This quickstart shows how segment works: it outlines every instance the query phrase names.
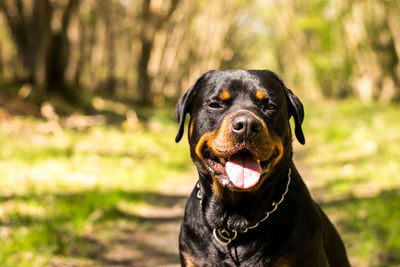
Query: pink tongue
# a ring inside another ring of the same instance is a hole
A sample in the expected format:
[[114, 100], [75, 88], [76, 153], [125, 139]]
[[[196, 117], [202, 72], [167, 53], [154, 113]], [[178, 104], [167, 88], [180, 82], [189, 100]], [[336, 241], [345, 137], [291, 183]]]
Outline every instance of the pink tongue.
[[247, 189], [252, 187], [256, 185], [260, 179], [261, 173], [261, 167], [253, 157], [250, 153], [243, 152], [243, 153], [234, 154], [226, 164], [226, 171], [228, 175], [230, 181], [237, 187], [243, 189]]

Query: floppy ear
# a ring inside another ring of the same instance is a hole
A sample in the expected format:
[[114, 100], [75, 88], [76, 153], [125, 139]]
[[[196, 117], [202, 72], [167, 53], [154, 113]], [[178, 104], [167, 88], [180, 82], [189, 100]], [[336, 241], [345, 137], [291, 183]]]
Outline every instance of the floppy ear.
[[287, 99], [288, 104], [288, 108], [289, 120], [291, 116], [293, 116], [295, 124], [295, 135], [300, 144], [305, 144], [305, 138], [303, 133], [302, 126], [301, 127], [304, 117], [304, 112], [303, 105], [299, 99], [291, 90], [287, 88], [283, 81], [274, 73], [272, 72], [283, 88]]
[[211, 74], [215, 72], [214, 70], [210, 70], [202, 75], [196, 82], [196, 83], [185, 92], [179, 100], [176, 106], [176, 112], [175, 110], [176, 119], [179, 125], [178, 127], [178, 131], [176, 136], [175, 141], [178, 142], [180, 141], [183, 135], [184, 131], [184, 127], [186, 114], [190, 112], [191, 107], [191, 103], [193, 99], [196, 94], [198, 89], [203, 81], [207, 79]]
[[175, 110], [176, 119], [179, 125], [178, 127], [178, 131], [174, 142], [178, 143], [181, 139], [183, 135], [184, 131], [184, 127], [186, 115], [189, 111], [189, 108], [194, 95], [195, 95], [195, 88], [196, 84], [195, 84], [184, 93], [179, 100], [176, 106], [176, 112]]
[[286, 88], [286, 94], [288, 99], [290, 103], [288, 103], [289, 105], [288, 110], [289, 108], [289, 116], [293, 116], [295, 124], [295, 134], [297, 139], [300, 143], [304, 145], [305, 143], [305, 139], [303, 131], [301, 126], [304, 118], [304, 111], [303, 106], [300, 100], [299, 99], [290, 89]]

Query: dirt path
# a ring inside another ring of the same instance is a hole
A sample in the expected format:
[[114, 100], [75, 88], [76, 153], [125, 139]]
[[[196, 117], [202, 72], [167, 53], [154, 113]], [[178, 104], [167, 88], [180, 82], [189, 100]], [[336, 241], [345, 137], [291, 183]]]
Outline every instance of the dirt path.
[[148, 267], [161, 266], [165, 267], [180, 266], [178, 251], [178, 240], [180, 224], [183, 216], [186, 200], [196, 182], [194, 179], [181, 184], [169, 184], [158, 194], [152, 194], [145, 197], [144, 202], [146, 203], [139, 213], [139, 224], [133, 228], [131, 224], [123, 225], [116, 230], [112, 239], [107, 242], [113, 244], [103, 258], [101, 264], [103, 266], [129, 266]]
[[[150, 195], [145, 203], [150, 203], [141, 209], [139, 215], [139, 222], [138, 226], [133, 227], [129, 223], [125, 225], [121, 225], [114, 231], [113, 236], [108, 242], [106, 254], [101, 257], [101, 261], [96, 263], [102, 266], [136, 266], [140, 267], [161, 266], [167, 267], [174, 266], [180, 266], [178, 254], [178, 239], [180, 223], [183, 215], [185, 202], [196, 181], [194, 177], [193, 181], [188, 181], [184, 184], [170, 184], [158, 195]], [[301, 172], [307, 173], [307, 168], [299, 162], [297, 165]]]
[[[178, 247], [178, 240], [179, 226], [183, 213], [183, 209], [185, 201], [183, 197], [181, 198], [176, 198], [172, 208], [156, 208], [144, 211], [140, 220], [140, 224], [133, 229], [128, 225], [117, 229], [116, 233], [110, 241], [113, 245], [111, 249], [104, 257], [103, 262], [104, 266], [141, 266], [145, 267], [156, 266], [179, 266]], [[159, 201], [170, 201], [169, 197], [159, 197]]]

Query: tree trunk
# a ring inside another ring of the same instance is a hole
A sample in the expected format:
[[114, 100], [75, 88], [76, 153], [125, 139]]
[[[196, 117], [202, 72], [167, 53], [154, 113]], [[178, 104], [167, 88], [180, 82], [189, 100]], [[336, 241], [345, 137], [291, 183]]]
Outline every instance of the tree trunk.
[[77, 73], [79, 58], [79, 21], [78, 12], [79, 0], [70, 0], [64, 11], [61, 22], [61, 29], [58, 31], [53, 31], [50, 50], [49, 51], [47, 61], [47, 71], [49, 84], [48, 89], [49, 92], [56, 93], [73, 100], [77, 97], [76, 87], [78, 86], [78, 71]]
[[155, 26], [151, 19], [152, 16], [150, 8], [150, 4], [151, 0], [143, 0], [142, 12], [141, 31], [140, 35], [141, 39], [141, 55], [138, 62], [137, 72], [138, 74], [138, 82], [139, 102], [144, 105], [147, 105], [151, 103], [151, 78], [148, 69], [149, 62], [153, 46], [155, 31]]
[[25, 2], [21, 0], [11, 1], [3, 0], [5, 1], [0, 1], [0, 7], [4, 14], [18, 52], [21, 61], [28, 74], [27, 80], [32, 82], [36, 89], [36, 97], [40, 99], [46, 96], [47, 79], [46, 66], [47, 52], [49, 48], [51, 37], [50, 23], [52, 15], [52, 10], [48, 0], [38, 0], [33, 2], [32, 10], [26, 7]]
[[151, 0], [144, 0], [142, 5], [141, 22], [140, 38], [141, 46], [141, 54], [139, 59], [137, 68], [138, 78], [138, 86], [139, 98], [140, 103], [144, 105], [148, 105], [152, 103], [152, 92], [151, 88], [152, 84], [152, 79], [151, 75], [148, 70], [149, 66], [150, 59], [153, 49], [155, 36], [157, 32], [161, 29], [171, 17], [173, 13], [177, 10], [180, 0], [172, 0], [168, 2], [169, 6], [168, 11], [161, 15], [159, 12], [153, 12], [151, 9]]
[[56, 92], [65, 96], [70, 94], [70, 89], [74, 87], [77, 83], [77, 73], [79, 50], [79, 29], [78, 12], [79, 0], [70, 0], [65, 7], [61, 23], [61, 29], [57, 30], [51, 28], [51, 24], [54, 6], [52, 7], [49, 0], [38, 0], [32, 1], [14, 0], [2, 0], [0, 3], [0, 9], [4, 14], [6, 21], [8, 25], [20, 59], [27, 73], [27, 80], [31, 82], [35, 88], [35, 96], [39, 102], [45, 99], [50, 92]]
[[105, 84], [105, 91], [110, 97], [115, 93], [116, 81], [116, 77], [115, 70], [117, 62], [116, 56], [115, 41], [116, 39], [114, 23], [114, 9], [113, 2], [109, 0], [104, 0], [100, 2], [101, 12], [104, 18], [105, 28], [106, 33], [105, 33], [107, 37], [105, 41], [105, 46], [107, 58], [107, 64], [108, 72]]

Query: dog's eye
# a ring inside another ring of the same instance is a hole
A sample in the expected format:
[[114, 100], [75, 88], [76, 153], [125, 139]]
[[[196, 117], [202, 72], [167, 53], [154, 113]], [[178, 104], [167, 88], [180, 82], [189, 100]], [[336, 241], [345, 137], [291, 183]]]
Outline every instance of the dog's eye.
[[269, 101], [268, 102], [264, 104], [264, 110], [266, 110], [270, 111], [278, 109], [278, 105], [276, 103]]
[[220, 109], [224, 107], [219, 103], [214, 101], [215, 102], [211, 102], [207, 105], [211, 108], [214, 109]]

